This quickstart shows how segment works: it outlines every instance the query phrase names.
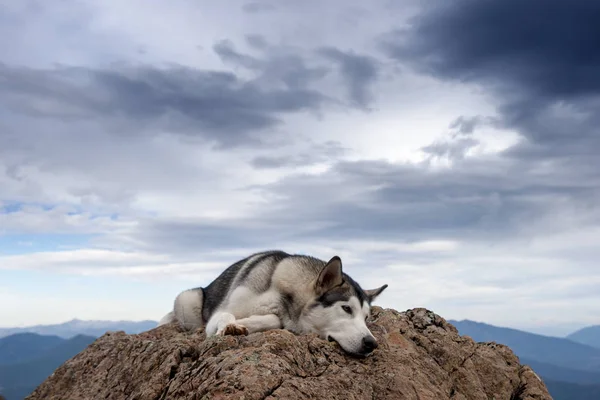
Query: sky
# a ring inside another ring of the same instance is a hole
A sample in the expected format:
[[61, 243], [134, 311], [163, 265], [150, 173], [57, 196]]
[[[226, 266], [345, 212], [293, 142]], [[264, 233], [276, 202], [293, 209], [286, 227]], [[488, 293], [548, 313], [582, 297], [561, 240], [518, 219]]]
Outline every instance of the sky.
[[367, 289], [390, 284], [376, 304], [401, 310], [424, 306], [447, 319], [468, 319], [560, 336], [580, 327], [600, 323], [600, 201], [600, 27], [600, 3], [584, 0], [459, 0], [405, 1], [309, 0], [303, 1], [107, 0], [0, 0], [0, 304], [0, 327], [64, 322], [70, 319], [161, 319], [181, 290], [206, 285], [231, 263], [257, 251], [276, 249], [328, 259], [339, 254], [346, 271]]

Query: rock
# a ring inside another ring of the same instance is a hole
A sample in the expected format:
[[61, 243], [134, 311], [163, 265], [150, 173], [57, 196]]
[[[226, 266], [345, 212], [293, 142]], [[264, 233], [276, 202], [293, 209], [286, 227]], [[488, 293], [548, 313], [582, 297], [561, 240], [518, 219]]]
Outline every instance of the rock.
[[537, 400], [552, 399], [540, 378], [527, 366], [523, 366], [508, 347], [493, 343], [475, 343], [471, 338], [459, 336], [456, 328], [434, 313], [422, 308], [399, 312], [374, 306], [369, 324], [380, 345], [373, 355], [365, 359], [357, 359], [344, 354], [337, 344], [320, 339], [314, 335], [297, 336], [284, 330], [275, 330], [238, 337], [227, 336], [206, 338], [202, 330], [192, 333], [182, 332], [176, 325], [165, 325], [141, 334], [128, 335], [123, 332], [107, 333], [59, 368], [26, 399], [32, 400], [85, 399], [197, 399], [414, 399], [427, 400], [454, 399]]

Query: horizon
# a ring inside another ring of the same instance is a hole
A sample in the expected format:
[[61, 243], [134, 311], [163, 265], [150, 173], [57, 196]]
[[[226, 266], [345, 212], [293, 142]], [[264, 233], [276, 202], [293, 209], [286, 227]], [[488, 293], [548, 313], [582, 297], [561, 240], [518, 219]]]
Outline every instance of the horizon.
[[[533, 334], [551, 337], [562, 338], [566, 338], [567, 335], [574, 333], [585, 328], [600, 326], [600, 325], [584, 325], [577, 327], [556, 326], [548, 327], [540, 331], [532, 330], [526, 327], [501, 326], [488, 323], [484, 321], [480, 321], [467, 319], [462, 319], [448, 318], [447, 321], [468, 322], [486, 325], [498, 328], [502, 328], [511, 329]], [[78, 318], [70, 318], [72, 319], [51, 323], [30, 325], [12, 326], [6, 326], [0, 325], [0, 329], [25, 329], [29, 328], [62, 325], [74, 322], [82, 322], [113, 323], [134, 323], [153, 322], [158, 323], [158, 320], [141, 319], [139, 320], [94, 320]]]
[[573, 327], [600, 325], [600, 271], [596, 266], [600, 228], [600, 116], [599, 45], [588, 38], [600, 34], [600, 5], [583, 0], [510, 0], [435, 2], [377, 0], [367, 6], [360, 2], [231, 1], [225, 4], [203, 1], [174, 0], [168, 4], [149, 4], [143, 0], [53, 3], [20, 0], [0, 5], [0, 296], [2, 326], [28, 326], [78, 318], [97, 320], [161, 320], [181, 290], [207, 285], [228, 266], [254, 252], [273, 248], [327, 259], [339, 254], [345, 271], [366, 289], [389, 284], [375, 305], [402, 310], [423, 306], [448, 319], [467, 319], [527, 331], [568, 332]]
[[124, 322], [128, 323], [131, 322], [135, 323], [146, 322], [158, 322], [158, 320], [150, 320], [146, 319], [134, 320], [96, 320], [76, 318], [72, 318], [68, 320], [62, 320], [58, 322], [45, 324], [28, 325], [16, 326], [0, 326], [0, 329], [5, 329], [18, 328], [16, 329], [24, 328], [28, 328], [38, 326], [48, 326], [61, 325], [73, 322], [94, 322], [115, 323], [119, 323]]

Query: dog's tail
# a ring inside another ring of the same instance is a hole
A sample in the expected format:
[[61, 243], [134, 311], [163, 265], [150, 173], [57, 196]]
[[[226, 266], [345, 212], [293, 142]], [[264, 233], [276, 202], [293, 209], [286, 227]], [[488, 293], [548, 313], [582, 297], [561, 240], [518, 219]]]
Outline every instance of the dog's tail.
[[159, 321], [157, 326], [168, 324], [175, 321], [174, 313], [172, 311], [167, 314]]
[[173, 322], [177, 322], [183, 329], [190, 331], [203, 327], [202, 309], [203, 309], [204, 294], [202, 288], [195, 288], [181, 292], [175, 299], [173, 311], [164, 316], [160, 321], [158, 325], [159, 326]]

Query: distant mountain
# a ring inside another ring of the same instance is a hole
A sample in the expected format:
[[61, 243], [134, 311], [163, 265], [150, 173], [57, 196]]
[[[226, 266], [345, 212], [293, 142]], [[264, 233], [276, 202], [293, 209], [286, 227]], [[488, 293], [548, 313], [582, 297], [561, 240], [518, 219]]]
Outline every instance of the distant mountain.
[[139, 321], [87, 321], [76, 319], [64, 323], [51, 325], [38, 325], [26, 327], [12, 328], [0, 328], [0, 338], [19, 333], [29, 332], [44, 335], [53, 335], [68, 339], [78, 335], [84, 335], [96, 337], [101, 336], [108, 331], [124, 331], [129, 334], [134, 334], [146, 331], [156, 327], [158, 322], [149, 320]]
[[40, 356], [39, 355], [57, 346], [66, 340], [57, 336], [44, 336], [28, 332], [26, 333], [20, 333], [5, 337], [0, 339], [0, 365], [11, 364], [30, 360]]
[[600, 384], [592, 385], [584, 385], [565, 382], [548, 380], [544, 379], [544, 382], [548, 389], [554, 400], [595, 400], [600, 399]]
[[583, 328], [567, 336], [567, 338], [573, 341], [600, 349], [600, 325], [596, 325]]
[[544, 380], [561, 381], [585, 385], [588, 384], [600, 384], [600, 372], [594, 372], [582, 370], [566, 368], [529, 359], [520, 356], [520, 360], [522, 364], [529, 365], [536, 373], [544, 378]]
[[[67, 360], [71, 358], [83, 350], [97, 338], [90, 336], [78, 335], [68, 339], [62, 339], [57, 345], [42, 352], [36, 357], [28, 360], [0, 366], [0, 393], [5, 396], [7, 400], [21, 400], [30, 393], [51, 374], [57, 368]], [[22, 338], [30, 338], [33, 343], [43, 343], [47, 338], [41, 337], [36, 337], [30, 334], [27, 336], [22, 336], [15, 341], [11, 337], [7, 337], [0, 339], [0, 343], [6, 341], [18, 342], [21, 346], [23, 343]], [[48, 341], [55, 340], [52, 336]]]
[[568, 369], [588, 371], [600, 373], [600, 349], [574, 342], [568, 339], [545, 336], [507, 328], [503, 328], [467, 320], [460, 321], [450, 321], [459, 331], [461, 335], [467, 335], [480, 342], [494, 341], [509, 346], [519, 358], [535, 361]]

